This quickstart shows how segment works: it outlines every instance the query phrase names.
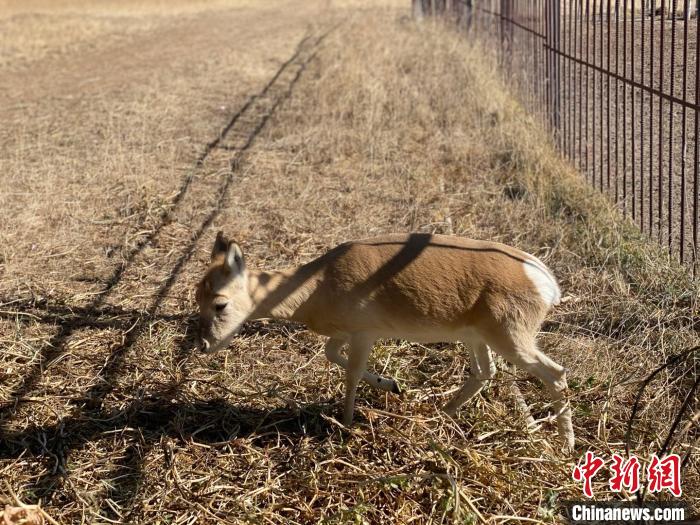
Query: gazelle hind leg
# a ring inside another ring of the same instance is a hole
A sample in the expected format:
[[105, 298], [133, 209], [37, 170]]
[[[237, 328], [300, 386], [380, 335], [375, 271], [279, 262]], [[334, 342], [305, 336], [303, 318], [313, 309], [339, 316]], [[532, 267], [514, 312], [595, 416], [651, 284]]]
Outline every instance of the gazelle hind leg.
[[366, 364], [372, 349], [374, 340], [363, 334], [354, 334], [350, 340], [350, 345], [348, 353], [348, 365], [346, 371], [346, 393], [344, 409], [343, 422], [345, 426], [350, 426], [353, 420], [354, 408], [357, 387], [366, 370]]
[[528, 372], [542, 381], [552, 399], [560, 437], [570, 452], [575, 448], [575, 441], [569, 402], [566, 398], [567, 385], [565, 369], [538, 349], [534, 337], [528, 335], [515, 338], [508, 335], [498, 336], [490, 335], [491, 348], [508, 361]]
[[[348, 368], [348, 361], [340, 352], [346, 341], [338, 338], [332, 338], [327, 341], [325, 348], [325, 355], [329, 361], [336, 364], [345, 370]], [[379, 389], [397, 394], [402, 393], [398, 384], [394, 379], [380, 376], [369, 372], [365, 370], [362, 375], [362, 379], [370, 385]]]
[[496, 372], [496, 368], [488, 347], [480, 341], [470, 348], [471, 373], [461, 388], [443, 409], [449, 416], [454, 416], [459, 408], [474, 396], [481, 390], [488, 380], [492, 379]]

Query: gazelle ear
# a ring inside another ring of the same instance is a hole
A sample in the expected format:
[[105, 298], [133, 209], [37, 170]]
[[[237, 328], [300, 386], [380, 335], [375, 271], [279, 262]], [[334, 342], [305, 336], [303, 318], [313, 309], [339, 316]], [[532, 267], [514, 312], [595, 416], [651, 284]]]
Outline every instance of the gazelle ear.
[[216, 239], [214, 243], [211, 255], [212, 259], [217, 255], [227, 252], [228, 248], [228, 242], [224, 236], [223, 231], [218, 231]]
[[225, 261], [225, 265], [230, 272], [235, 273], [241, 273], [245, 268], [245, 263], [243, 253], [238, 244], [232, 241], [228, 245]]

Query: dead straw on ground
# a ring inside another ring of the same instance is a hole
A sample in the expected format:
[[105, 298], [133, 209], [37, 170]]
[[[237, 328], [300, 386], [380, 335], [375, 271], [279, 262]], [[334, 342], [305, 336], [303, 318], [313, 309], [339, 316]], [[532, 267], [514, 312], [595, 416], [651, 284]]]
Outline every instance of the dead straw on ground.
[[[427, 231], [499, 240], [532, 252], [546, 261], [560, 280], [565, 299], [545, 323], [539, 344], [568, 369], [579, 454], [588, 449], [606, 456], [625, 449], [627, 423], [641, 382], [668, 358], [698, 344], [698, 287], [560, 158], [534, 120], [523, 111], [500, 79], [489, 50], [442, 25], [414, 24], [403, 7], [353, 3], [352, 8], [334, 4], [319, 11], [311, 35], [342, 22], [318, 47], [299, 81], [239, 162], [222, 206], [162, 300], [152, 307], [155, 292], [172, 270], [182, 245], [188, 243], [230, 170], [229, 160], [244, 139], [234, 130], [207, 159], [167, 228], [141, 255], [134, 274], [118, 284], [108, 302], [90, 310], [67, 294], [48, 291], [39, 273], [27, 276], [23, 296], [3, 300], [0, 403], [5, 441], [0, 447], [0, 475], [23, 502], [37, 503], [57, 521], [279, 523], [560, 523], [562, 501], [582, 496], [570, 473], [579, 456], [563, 456], [556, 441], [547, 396], [536, 382], [501, 365], [497, 379], [452, 421], [439, 409], [470, 371], [462, 345], [425, 345], [383, 340], [370, 359], [373, 369], [398, 378], [406, 392], [400, 397], [360, 387], [357, 424], [348, 430], [336, 421], [342, 398], [342, 373], [324, 361], [321, 339], [295, 325], [265, 321], [251, 322], [226, 353], [208, 357], [193, 352], [193, 286], [202, 271], [217, 228], [239, 239], [251, 266], [275, 268], [307, 261], [340, 241], [394, 231]], [[643, 394], [630, 442], [631, 452], [644, 459], [659, 449], [698, 369], [697, 357], [691, 356], [658, 374]], [[684, 499], [698, 507], [698, 417], [689, 417], [675, 435], [673, 451], [689, 457], [683, 476]], [[70, 327], [36, 382], [19, 403], [10, 395], [38, 357], [37, 348]], [[517, 385], [536, 422], [529, 430], [511, 386]], [[598, 477], [593, 489], [607, 498], [607, 476]], [[60, 280], [59, 292], [78, 286], [73, 278]], [[78, 258], [65, 235], [66, 260]], [[256, 112], [266, 112], [268, 104], [262, 98]]]

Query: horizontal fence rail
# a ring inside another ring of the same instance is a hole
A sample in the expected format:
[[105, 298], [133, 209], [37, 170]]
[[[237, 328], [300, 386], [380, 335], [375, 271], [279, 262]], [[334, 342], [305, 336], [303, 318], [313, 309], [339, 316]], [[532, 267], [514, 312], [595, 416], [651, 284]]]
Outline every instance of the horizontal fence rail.
[[449, 15], [469, 34], [480, 38], [497, 51], [503, 72], [526, 108], [538, 117], [551, 133], [559, 150], [571, 160], [592, 185], [610, 196], [640, 229], [668, 249], [670, 254], [697, 273], [699, 264], [699, 211], [700, 30], [697, 20], [699, 1], [691, 0], [413, 0], [413, 16]]

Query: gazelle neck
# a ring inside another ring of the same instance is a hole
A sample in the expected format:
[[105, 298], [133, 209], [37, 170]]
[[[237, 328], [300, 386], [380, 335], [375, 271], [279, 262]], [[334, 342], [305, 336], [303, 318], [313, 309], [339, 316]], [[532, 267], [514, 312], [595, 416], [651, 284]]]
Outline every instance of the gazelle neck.
[[304, 322], [300, 309], [316, 288], [319, 280], [315, 272], [311, 271], [305, 265], [278, 271], [249, 271], [248, 280], [248, 291], [252, 301], [253, 309], [249, 319], [272, 318]]

